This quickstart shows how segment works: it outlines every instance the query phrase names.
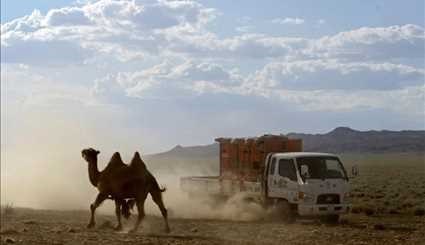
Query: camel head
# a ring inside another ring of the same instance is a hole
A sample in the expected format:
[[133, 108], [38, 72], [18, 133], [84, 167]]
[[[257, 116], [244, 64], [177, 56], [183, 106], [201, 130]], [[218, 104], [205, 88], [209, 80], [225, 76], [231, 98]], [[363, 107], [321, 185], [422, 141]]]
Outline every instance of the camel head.
[[92, 148], [86, 148], [88, 149], [83, 149], [81, 153], [83, 158], [88, 162], [90, 163], [96, 161], [97, 159], [97, 155], [101, 152]]

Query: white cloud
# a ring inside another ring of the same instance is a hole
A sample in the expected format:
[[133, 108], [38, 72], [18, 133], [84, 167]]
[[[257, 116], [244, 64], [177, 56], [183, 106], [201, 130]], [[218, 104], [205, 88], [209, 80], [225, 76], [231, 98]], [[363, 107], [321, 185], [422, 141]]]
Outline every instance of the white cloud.
[[[49, 63], [64, 63], [68, 62], [80, 64], [97, 55], [109, 55], [109, 58], [124, 62], [137, 59], [145, 59], [150, 56], [182, 55], [221, 58], [239, 58], [243, 57], [255, 59], [272, 58], [299, 59], [308, 58], [318, 58], [323, 59], [332, 58], [362, 61], [380, 60], [404, 58], [422, 58], [424, 51], [424, 29], [416, 25], [395, 26], [375, 28], [366, 27], [316, 39], [277, 37], [255, 33], [238, 35], [222, 38], [207, 29], [206, 24], [217, 18], [217, 11], [204, 7], [198, 3], [190, 1], [153, 1], [142, 3], [134, 1], [120, 1], [103, 0], [76, 7], [69, 7], [51, 10], [44, 16], [38, 11], [34, 11], [31, 15], [3, 24], [1, 30], [2, 60], [4, 62], [34, 63], [38, 60]], [[303, 20], [299, 18], [275, 19], [274, 22], [299, 23]], [[26, 49], [31, 50], [41, 50], [27, 56], [15, 50]], [[246, 24], [237, 28], [241, 32], [250, 31], [251, 26]], [[43, 53], [56, 55], [41, 56]], [[251, 20], [245, 17], [243, 23]]]
[[70, 26], [88, 25], [92, 24], [90, 20], [83, 9], [76, 7], [72, 7], [68, 8], [54, 9], [48, 12], [44, 19], [46, 27], [47, 26], [67, 26], [72, 25]]
[[35, 31], [41, 27], [41, 23], [44, 19], [39, 10], [34, 10], [31, 14], [20, 18], [15, 19], [9, 22], [5, 23], [1, 25], [1, 32], [2, 36], [1, 41], [2, 39], [2, 45], [4, 45], [3, 41], [5, 40], [5, 35], [11, 35], [11, 32], [16, 32], [24, 34], [25, 33], [30, 33], [34, 31]]
[[[214, 10], [202, 7], [199, 3], [191, 1], [148, 1], [144, 3], [133, 1], [122, 1], [102, 0], [97, 2], [91, 2], [78, 7], [67, 7], [59, 9], [52, 9], [44, 16], [38, 11], [34, 11], [31, 15], [3, 24], [1, 30], [1, 41], [3, 62], [15, 62], [36, 64], [35, 60], [50, 63], [55, 63], [59, 60], [74, 63], [82, 63], [95, 52], [103, 55], [110, 54], [110, 58], [125, 61], [143, 57], [148, 54], [158, 54], [158, 50], [167, 45], [167, 40], [162, 39], [161, 31], [177, 29], [183, 31], [196, 32], [215, 17]], [[23, 48], [36, 51], [28, 53], [15, 51]], [[44, 53], [54, 53], [57, 57], [40, 55]], [[39, 43], [45, 41], [45, 45]]]
[[226, 83], [231, 81], [231, 75], [220, 66], [216, 64], [206, 63], [200, 63], [196, 64], [196, 63], [192, 61], [188, 61], [174, 68], [171, 74], [169, 74], [169, 77], [173, 77], [176, 79], [185, 79], [197, 81], [205, 80], [212, 81], [219, 83]]
[[278, 90], [273, 93], [280, 97], [281, 100], [293, 104], [301, 110], [310, 111], [335, 111], [333, 112], [344, 111], [367, 110], [383, 109], [406, 115], [424, 116], [425, 86], [413, 86], [397, 90], [389, 91], [381, 91], [377, 90], [373, 91], [361, 90], [354, 91], [344, 90], [326, 90], [304, 91], [282, 90]]
[[160, 64], [140, 71], [132, 72], [120, 72], [114, 76], [110, 74], [101, 79], [95, 81], [95, 84], [92, 90], [95, 94], [112, 94], [120, 97], [120, 91], [125, 91], [125, 94], [131, 97], [158, 99], [175, 98], [188, 95], [189, 96], [198, 93], [221, 92], [230, 92], [231, 88], [237, 88], [241, 85], [243, 78], [236, 69], [229, 70], [215, 63], [199, 62], [192, 60], [187, 60], [181, 63], [167, 60]]
[[382, 62], [382, 60], [396, 59], [423, 58], [425, 37], [423, 28], [416, 25], [406, 25], [402, 26], [394, 26], [378, 28], [362, 28], [336, 34], [332, 36], [327, 36], [315, 39], [280, 37], [272, 37], [267, 35], [251, 33], [220, 39], [216, 34], [208, 32], [201, 33], [169, 32], [163, 32], [164, 39], [168, 40], [168, 49], [176, 53], [184, 53], [190, 55], [213, 56], [217, 58], [235, 57], [237, 58], [244, 57], [256, 59], [280, 57], [290, 59], [338, 59], [346, 61], [370, 61]]
[[188, 55], [219, 58], [229, 58], [234, 59], [245, 58], [258, 59], [269, 58], [286, 57], [294, 55], [301, 50], [308, 44], [308, 40], [303, 38], [273, 37], [260, 34], [245, 34], [224, 39], [219, 39], [215, 34], [210, 33], [199, 35], [182, 35], [179, 33], [166, 33], [166, 39], [170, 40], [171, 45], [169, 47], [170, 50], [177, 53], [183, 53]]
[[424, 44], [425, 38], [424, 28], [416, 25], [408, 24], [409, 25], [372, 28], [366, 27], [350, 31], [339, 33], [333, 36], [326, 36], [316, 40], [312, 41], [310, 47], [302, 52], [311, 57], [332, 58], [336, 58], [352, 60], [384, 60], [398, 58], [424, 58], [425, 50]]
[[[251, 33], [236, 34], [223, 37], [209, 29], [208, 23], [218, 17], [218, 12], [193, 1], [124, 1], [102, 0], [76, 6], [49, 10], [45, 16], [36, 10], [30, 15], [2, 24], [1, 31], [2, 63], [17, 63], [25, 65], [44, 67], [57, 67], [73, 64], [90, 66], [96, 68], [97, 63], [107, 63], [109, 67], [122, 67], [112, 71], [102, 72], [91, 91], [94, 97], [110, 97], [127, 95], [131, 97], [150, 98], [166, 97], [178, 94], [182, 96], [207, 93], [220, 93], [267, 97], [278, 94], [279, 97], [298, 105], [307, 104], [309, 94], [315, 98], [311, 104], [332, 106], [328, 101], [348, 96], [347, 91], [353, 91], [361, 97], [360, 101], [368, 101], [382, 90], [403, 94], [409, 88], [415, 88], [423, 83], [424, 70], [413, 67], [424, 59], [424, 46], [425, 36], [423, 27], [411, 24], [385, 27], [365, 27], [315, 39], [300, 37], [273, 36], [265, 34]], [[304, 18], [277, 18], [272, 21], [278, 24], [304, 24]], [[241, 32], [250, 31], [251, 18], [243, 17], [236, 21]], [[412, 94], [407, 92], [402, 103], [406, 104]], [[239, 71], [242, 67], [245, 72], [243, 76]], [[147, 65], [151, 68], [139, 70]], [[357, 106], [358, 102], [352, 102], [352, 106]], [[319, 25], [325, 20], [317, 20]], [[340, 108], [349, 108], [349, 104]]]
[[[360, 109], [384, 109], [407, 113], [419, 113], [424, 97], [421, 93], [424, 89], [423, 84], [424, 70], [402, 65], [386, 63], [381, 64], [365, 63], [339, 63], [335, 61], [317, 60], [290, 62], [272, 62], [250, 75], [241, 75], [237, 70], [227, 69], [215, 63], [208, 63], [192, 60], [188, 60], [182, 63], [177, 63], [168, 61], [144, 70], [136, 72], [119, 73], [115, 80], [128, 96], [147, 99], [151, 98], [173, 98], [203, 94], [220, 93], [229, 95], [256, 96], [268, 98], [276, 98], [301, 110], [316, 111], [326, 110], [341, 111]], [[393, 101], [397, 101], [397, 106], [393, 106]]]
[[399, 89], [408, 86], [422, 84], [425, 73], [425, 69], [419, 69], [403, 65], [399, 65], [387, 63], [380, 64], [366, 63], [341, 63], [335, 60], [309, 60], [307, 61], [300, 61], [280, 63], [276, 62], [268, 64], [261, 70], [256, 72], [254, 80], [259, 84], [271, 88], [277, 88], [293, 90], [327, 90], [332, 89], [355, 90], [390, 90]]
[[288, 18], [276, 18], [271, 21], [272, 23], [277, 24], [291, 24], [300, 25], [304, 23], [305, 21], [304, 19], [296, 17], [295, 18], [291, 18], [287, 17]]

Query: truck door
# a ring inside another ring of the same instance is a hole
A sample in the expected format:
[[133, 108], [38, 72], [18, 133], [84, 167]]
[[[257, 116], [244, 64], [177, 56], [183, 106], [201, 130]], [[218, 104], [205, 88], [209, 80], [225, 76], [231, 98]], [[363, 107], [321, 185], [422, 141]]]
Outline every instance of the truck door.
[[261, 194], [263, 198], [267, 198], [268, 194], [268, 178], [270, 170], [270, 169], [272, 154], [270, 153], [266, 156], [265, 161], [264, 168], [261, 177]]
[[269, 167], [268, 171], [267, 182], [268, 197], [276, 197], [276, 189], [277, 181], [276, 183], [277, 169], [277, 161], [276, 157], [272, 157]]
[[274, 192], [276, 197], [283, 198], [289, 201], [289, 202], [293, 202], [297, 195], [298, 187], [297, 177], [296, 170], [293, 159], [280, 159], [278, 162], [277, 174], [275, 175], [274, 184]]

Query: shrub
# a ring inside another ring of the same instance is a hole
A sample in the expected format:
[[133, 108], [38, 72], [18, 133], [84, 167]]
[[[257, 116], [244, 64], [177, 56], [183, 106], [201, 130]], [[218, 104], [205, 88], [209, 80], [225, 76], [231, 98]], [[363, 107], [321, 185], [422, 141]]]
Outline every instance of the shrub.
[[405, 199], [402, 205], [402, 208], [412, 208], [415, 204], [415, 200], [414, 200], [410, 198], [409, 199]]
[[371, 216], [371, 215], [375, 214], [375, 210], [372, 208], [368, 207], [363, 210], [364, 212], [367, 216]]
[[374, 227], [375, 230], [384, 230], [387, 228], [382, 224], [375, 224]]
[[382, 214], [387, 212], [387, 209], [384, 207], [377, 207], [376, 209], [376, 213], [378, 213]]
[[377, 194], [373, 197], [376, 199], [380, 199], [386, 196], [383, 194]]
[[365, 195], [364, 193], [357, 193], [356, 196], [357, 197], [361, 198], [366, 196]]
[[425, 209], [421, 208], [416, 208], [414, 211], [414, 215], [417, 216], [421, 216], [425, 215]]
[[357, 206], [353, 206], [351, 209], [351, 213], [357, 214], [362, 212], [362, 207]]

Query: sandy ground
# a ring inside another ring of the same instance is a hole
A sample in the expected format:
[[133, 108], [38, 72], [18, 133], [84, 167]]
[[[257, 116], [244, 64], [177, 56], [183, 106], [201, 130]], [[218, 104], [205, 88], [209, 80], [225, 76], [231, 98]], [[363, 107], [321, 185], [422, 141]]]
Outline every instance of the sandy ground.
[[[254, 244], [407, 244], [425, 244], [425, 216], [414, 216], [400, 215], [368, 217], [358, 214], [353, 214], [342, 217], [341, 223], [337, 225], [324, 224], [316, 220], [299, 220], [293, 224], [285, 224], [274, 221], [237, 221], [170, 218], [171, 233], [167, 234], [163, 232], [163, 223], [161, 217], [147, 216], [137, 233], [117, 232], [112, 229], [115, 224], [115, 216], [98, 214], [96, 228], [89, 230], [85, 228], [89, 215], [87, 211], [60, 211], [16, 209], [13, 214], [1, 217], [1, 244], [8, 244], [113, 244]], [[125, 221], [125, 230], [129, 230], [135, 220]]]

